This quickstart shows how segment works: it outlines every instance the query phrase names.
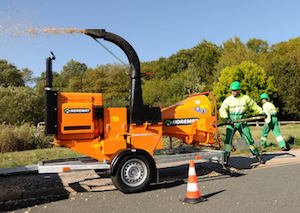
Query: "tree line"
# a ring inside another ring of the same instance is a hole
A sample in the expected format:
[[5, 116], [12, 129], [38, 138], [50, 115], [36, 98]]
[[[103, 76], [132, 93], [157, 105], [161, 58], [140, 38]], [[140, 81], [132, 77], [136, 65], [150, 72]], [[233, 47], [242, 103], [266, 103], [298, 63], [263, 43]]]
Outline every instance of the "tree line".
[[[253, 38], [244, 43], [237, 37], [226, 41], [219, 45], [203, 40], [193, 48], [180, 50], [169, 57], [162, 57], [157, 60], [141, 63], [143, 95], [145, 104], [163, 107], [181, 100], [191, 94], [211, 90], [215, 96], [219, 106], [226, 96], [230, 94], [229, 87], [232, 81], [237, 80], [241, 82], [242, 92], [249, 95], [259, 103], [259, 93], [267, 92], [279, 110], [280, 119], [300, 119], [300, 37], [269, 46], [269, 42], [259, 39]], [[44, 95], [45, 75], [43, 71], [39, 77], [33, 78], [30, 69], [21, 70], [3, 58], [0, 62], [0, 123], [19, 125], [26, 123], [36, 124], [44, 119]], [[93, 69], [80, 62], [71, 60], [58, 72], [54, 72], [53, 89], [69, 92], [98, 92], [103, 93], [105, 106], [128, 106], [130, 80], [129, 75], [129, 66], [114, 64], [99, 65]], [[34, 82], [34, 87], [25, 86], [30, 82]]]

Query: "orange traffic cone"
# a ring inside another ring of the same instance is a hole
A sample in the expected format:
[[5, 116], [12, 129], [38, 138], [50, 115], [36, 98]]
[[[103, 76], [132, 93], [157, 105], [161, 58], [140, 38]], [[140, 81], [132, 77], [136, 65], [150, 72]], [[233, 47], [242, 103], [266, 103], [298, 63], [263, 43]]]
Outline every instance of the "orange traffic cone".
[[200, 196], [200, 192], [198, 187], [197, 178], [194, 162], [195, 161], [191, 160], [189, 165], [188, 178], [187, 191], [186, 196], [184, 200], [184, 202], [193, 204], [197, 203], [208, 200]]

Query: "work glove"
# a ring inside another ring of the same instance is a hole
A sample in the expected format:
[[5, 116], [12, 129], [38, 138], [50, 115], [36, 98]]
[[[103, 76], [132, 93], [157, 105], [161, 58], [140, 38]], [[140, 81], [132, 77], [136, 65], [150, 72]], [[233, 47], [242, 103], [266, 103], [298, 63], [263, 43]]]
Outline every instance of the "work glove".
[[268, 116], [265, 120], [266, 124], [269, 124], [271, 121], [271, 116]]
[[264, 118], [265, 120], [267, 118], [267, 114], [263, 113], [262, 115]]
[[227, 120], [226, 118], [226, 124], [230, 125], [234, 125], [233, 121], [232, 120], [228, 118]]
[[271, 116], [269, 116], [265, 113], [263, 113], [264, 119], [266, 124], [269, 124], [271, 121]]

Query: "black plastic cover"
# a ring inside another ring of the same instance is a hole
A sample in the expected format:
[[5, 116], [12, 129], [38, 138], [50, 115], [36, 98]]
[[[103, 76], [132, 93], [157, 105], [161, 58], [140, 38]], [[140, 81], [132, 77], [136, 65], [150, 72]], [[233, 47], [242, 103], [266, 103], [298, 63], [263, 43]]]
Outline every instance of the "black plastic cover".
[[58, 132], [57, 107], [57, 91], [47, 90], [45, 90], [46, 102], [46, 114], [45, 125], [45, 129], [46, 135], [57, 134]]
[[144, 105], [140, 107], [135, 109], [135, 113], [133, 114], [132, 115], [132, 123], [137, 123], [135, 124], [141, 125], [147, 121], [148, 122], [154, 124], [162, 121], [161, 114], [161, 109], [158, 107], [150, 107], [146, 105]]

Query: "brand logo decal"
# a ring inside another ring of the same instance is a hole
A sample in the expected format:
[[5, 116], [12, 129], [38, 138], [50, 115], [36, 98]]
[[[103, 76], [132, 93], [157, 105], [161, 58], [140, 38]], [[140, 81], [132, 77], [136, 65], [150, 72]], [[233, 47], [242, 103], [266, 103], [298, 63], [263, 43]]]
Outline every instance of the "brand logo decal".
[[65, 110], [64, 108], [64, 113], [67, 114], [79, 113], [81, 114], [90, 113], [90, 109], [88, 108], [66, 108]]
[[198, 120], [198, 118], [182, 118], [180, 119], [168, 119], [164, 121], [164, 126], [174, 126], [185, 125], [189, 125]]

